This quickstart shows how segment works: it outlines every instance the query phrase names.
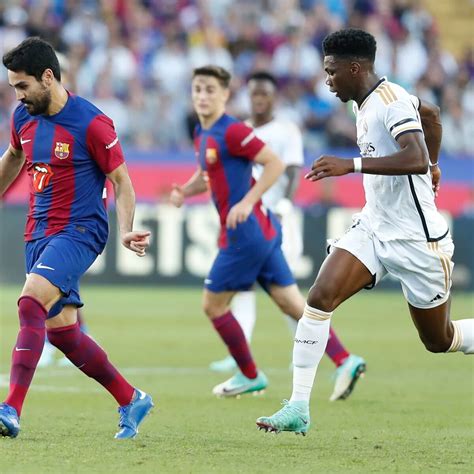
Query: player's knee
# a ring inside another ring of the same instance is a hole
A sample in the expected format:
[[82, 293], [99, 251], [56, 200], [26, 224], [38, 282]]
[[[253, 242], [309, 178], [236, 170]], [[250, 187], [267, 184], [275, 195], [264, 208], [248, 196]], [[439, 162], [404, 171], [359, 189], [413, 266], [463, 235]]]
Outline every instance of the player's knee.
[[336, 293], [332, 289], [327, 286], [319, 283], [313, 286], [310, 290], [307, 299], [307, 304], [312, 307], [319, 309], [326, 312], [332, 312], [337, 307], [338, 303]]
[[40, 329], [44, 329], [45, 325], [46, 314], [46, 310], [43, 305], [39, 301], [34, 298], [30, 296], [21, 296], [18, 301], [18, 311], [21, 328], [26, 326], [30, 327], [34, 327]]
[[206, 301], [204, 301], [203, 306], [203, 310], [206, 315], [209, 319], [214, 319], [218, 317], [223, 314], [224, 314], [225, 310], [220, 308], [219, 306], [214, 304], [214, 303]]
[[422, 339], [422, 341], [425, 347], [429, 352], [434, 353], [443, 353], [447, 352], [450, 347], [452, 341], [448, 339], [450, 338], [445, 337], [437, 340], [432, 340]]

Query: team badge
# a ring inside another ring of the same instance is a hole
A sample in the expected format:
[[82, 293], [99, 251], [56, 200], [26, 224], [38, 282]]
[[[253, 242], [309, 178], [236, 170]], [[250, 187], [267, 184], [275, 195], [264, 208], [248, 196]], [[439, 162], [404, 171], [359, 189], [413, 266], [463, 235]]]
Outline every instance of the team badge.
[[56, 142], [55, 153], [55, 155], [58, 159], [63, 160], [67, 158], [68, 158], [70, 152], [69, 149], [70, 144], [61, 142]]
[[218, 157], [217, 150], [214, 148], [209, 148], [207, 149], [206, 150], [206, 162], [210, 164], [214, 164], [217, 161]]

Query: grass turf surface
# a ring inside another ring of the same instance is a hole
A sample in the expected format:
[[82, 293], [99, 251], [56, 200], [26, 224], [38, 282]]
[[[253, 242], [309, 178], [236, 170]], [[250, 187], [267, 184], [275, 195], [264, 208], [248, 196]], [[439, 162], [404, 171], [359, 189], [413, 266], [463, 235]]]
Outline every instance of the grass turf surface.
[[[271, 385], [262, 397], [245, 396], [240, 399], [214, 399], [211, 388], [228, 376], [207, 371], [208, 362], [225, 355], [223, 346], [200, 310], [200, 289], [111, 288], [85, 287], [83, 293], [86, 319], [91, 333], [132, 383], [153, 395], [156, 408], [142, 426], [138, 437], [130, 442], [113, 440], [118, 417], [114, 400], [97, 384], [73, 368], [42, 369], [37, 372], [22, 415], [22, 430], [18, 439], [0, 438], [0, 471], [5, 473], [106, 472], [219, 472], [224, 473], [295, 472], [473, 472], [472, 452], [474, 419], [473, 378], [474, 359], [460, 354], [438, 355], [427, 353], [419, 341], [401, 293], [364, 292], [342, 306], [333, 319], [335, 329], [348, 348], [366, 359], [369, 371], [346, 402], [330, 403], [333, 364], [325, 357], [319, 369], [311, 403], [312, 427], [305, 438], [288, 433], [272, 435], [257, 431], [254, 421], [258, 416], [271, 414], [279, 408], [281, 400], [291, 394], [291, 375], [288, 369], [292, 345], [285, 323], [264, 293], [258, 295], [259, 313], [253, 344], [255, 358], [269, 377]], [[0, 398], [5, 397], [11, 350], [17, 333], [16, 301], [20, 288], [0, 287]], [[452, 309], [453, 319], [472, 317], [472, 294], [455, 294]]]

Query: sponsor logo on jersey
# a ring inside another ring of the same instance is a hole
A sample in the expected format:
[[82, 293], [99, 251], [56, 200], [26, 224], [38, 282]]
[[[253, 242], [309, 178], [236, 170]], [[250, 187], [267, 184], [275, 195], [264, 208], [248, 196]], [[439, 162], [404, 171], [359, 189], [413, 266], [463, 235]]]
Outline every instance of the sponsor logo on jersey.
[[61, 142], [56, 142], [55, 151], [55, 155], [58, 159], [63, 160], [68, 158], [70, 152], [69, 148], [70, 144]]
[[44, 191], [44, 190], [48, 185], [51, 179], [54, 174], [49, 164], [39, 163], [34, 165], [33, 172], [33, 186], [36, 192], [40, 193]]
[[214, 148], [209, 148], [207, 149], [206, 150], [206, 162], [210, 164], [214, 164], [217, 161], [218, 157], [217, 150]]

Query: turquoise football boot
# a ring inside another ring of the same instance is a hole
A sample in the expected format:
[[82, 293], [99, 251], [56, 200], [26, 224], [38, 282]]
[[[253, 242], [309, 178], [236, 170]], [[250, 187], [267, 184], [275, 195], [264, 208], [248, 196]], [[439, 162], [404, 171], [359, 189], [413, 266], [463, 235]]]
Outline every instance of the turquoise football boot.
[[247, 393], [261, 393], [268, 385], [268, 379], [262, 371], [258, 371], [257, 377], [253, 379], [248, 378], [239, 371], [231, 378], [213, 388], [213, 394], [220, 397], [233, 397]]
[[284, 400], [282, 404], [284, 407], [270, 417], [261, 417], [256, 420], [256, 423], [259, 429], [268, 432], [278, 433], [282, 431], [288, 431], [305, 436], [310, 426], [309, 404], [305, 401], [301, 401], [289, 402], [288, 400]]

